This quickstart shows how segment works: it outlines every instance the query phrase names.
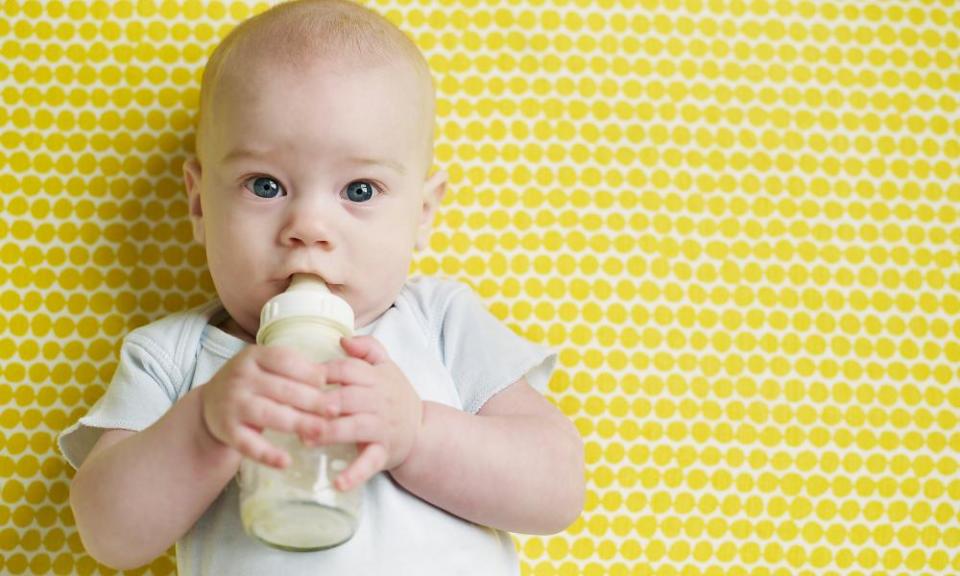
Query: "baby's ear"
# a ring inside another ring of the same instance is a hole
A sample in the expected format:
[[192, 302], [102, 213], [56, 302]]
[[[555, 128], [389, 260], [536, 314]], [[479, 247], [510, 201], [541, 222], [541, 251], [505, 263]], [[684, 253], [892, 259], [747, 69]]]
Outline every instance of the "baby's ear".
[[200, 189], [201, 175], [202, 171], [199, 161], [196, 157], [191, 156], [183, 163], [183, 170], [184, 182], [188, 199], [188, 212], [193, 226], [194, 238], [202, 245], [205, 239], [204, 235], [203, 216]]
[[421, 212], [420, 221], [418, 227], [415, 247], [418, 250], [423, 250], [428, 246], [429, 236], [435, 216], [444, 196], [448, 179], [448, 175], [445, 171], [439, 170], [432, 175], [424, 184], [422, 199], [423, 202]]

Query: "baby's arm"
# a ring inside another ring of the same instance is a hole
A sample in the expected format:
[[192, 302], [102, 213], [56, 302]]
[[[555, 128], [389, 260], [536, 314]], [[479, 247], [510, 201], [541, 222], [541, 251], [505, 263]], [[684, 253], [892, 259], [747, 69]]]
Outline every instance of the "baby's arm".
[[233, 358], [207, 383], [187, 394], [153, 425], [138, 433], [118, 429], [105, 432], [75, 475], [71, 488], [70, 500], [79, 533], [88, 553], [100, 562], [123, 570], [143, 565], [164, 552], [191, 528], [237, 472], [242, 455], [270, 465], [284, 465], [290, 457], [266, 442], [258, 432], [264, 428], [300, 433], [312, 430], [321, 417], [310, 413], [321, 398], [322, 369], [288, 350], [250, 346]]
[[112, 430], [104, 433], [77, 472], [71, 485], [70, 501], [79, 534], [87, 552], [100, 562], [118, 569], [130, 569], [144, 564], [161, 554], [191, 527], [235, 473], [241, 460], [238, 453], [213, 439], [203, 426], [201, 397], [198, 389], [187, 394], [152, 426], [138, 433], [124, 430]]
[[523, 379], [491, 398], [476, 416], [433, 402], [424, 402], [422, 425], [412, 452], [402, 465], [391, 471], [392, 476], [409, 491], [445, 510], [477, 523], [510, 531], [532, 534], [547, 534], [561, 531], [577, 519], [582, 509], [584, 497], [584, 466], [582, 441], [572, 423]]
[[582, 442], [573, 424], [522, 379], [488, 400], [476, 416], [435, 402], [421, 402], [409, 382], [375, 337], [363, 336], [341, 341], [350, 358], [326, 363], [328, 381], [343, 385], [326, 393], [328, 409], [341, 415], [320, 428], [316, 441], [323, 443], [358, 442], [364, 445], [359, 457], [336, 481], [341, 490], [357, 485], [380, 470], [386, 470], [407, 490], [448, 512], [477, 523], [509, 531], [528, 533], [553, 533], [563, 530], [579, 516], [584, 500], [584, 466]]

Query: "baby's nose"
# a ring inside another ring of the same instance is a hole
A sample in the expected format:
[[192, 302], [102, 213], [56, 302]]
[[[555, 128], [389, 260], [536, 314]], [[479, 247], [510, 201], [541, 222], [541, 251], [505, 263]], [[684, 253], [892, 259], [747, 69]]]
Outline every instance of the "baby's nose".
[[318, 245], [331, 248], [334, 234], [333, 225], [334, 214], [330, 206], [321, 206], [317, 203], [303, 203], [300, 205], [292, 206], [288, 224], [283, 232], [283, 238], [287, 244], [295, 246], [309, 246]]

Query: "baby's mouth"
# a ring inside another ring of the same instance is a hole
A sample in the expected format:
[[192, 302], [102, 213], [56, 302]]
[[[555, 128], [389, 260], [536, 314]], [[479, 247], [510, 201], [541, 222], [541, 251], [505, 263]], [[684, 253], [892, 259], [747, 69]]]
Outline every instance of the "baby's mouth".
[[292, 283], [294, 276], [299, 275], [305, 275], [312, 276], [325, 283], [328, 288], [331, 292], [336, 292], [343, 288], [341, 284], [332, 283], [327, 281], [323, 276], [310, 272], [295, 272], [287, 276], [282, 282], [282, 291], [286, 291]]

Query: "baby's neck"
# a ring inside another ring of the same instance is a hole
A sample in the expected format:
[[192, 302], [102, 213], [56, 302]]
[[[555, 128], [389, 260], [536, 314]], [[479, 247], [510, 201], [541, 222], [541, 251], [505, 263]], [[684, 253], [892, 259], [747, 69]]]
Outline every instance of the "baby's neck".
[[222, 321], [217, 324], [217, 327], [223, 331], [231, 335], [249, 343], [255, 343], [256, 339], [255, 336], [251, 335], [244, 330], [231, 316], [227, 315]]

